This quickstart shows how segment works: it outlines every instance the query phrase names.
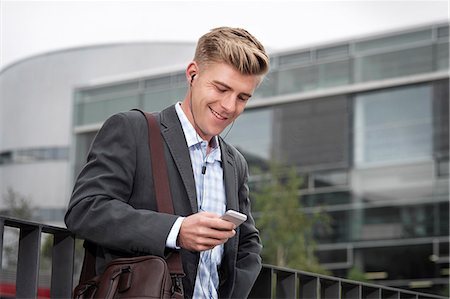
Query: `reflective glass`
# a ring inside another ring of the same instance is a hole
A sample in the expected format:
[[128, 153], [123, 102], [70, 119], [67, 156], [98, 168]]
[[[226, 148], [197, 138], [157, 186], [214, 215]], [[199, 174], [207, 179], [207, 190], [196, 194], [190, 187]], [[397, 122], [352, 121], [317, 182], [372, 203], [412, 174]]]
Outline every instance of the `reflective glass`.
[[80, 97], [81, 101], [90, 100], [95, 97], [101, 97], [105, 96], [119, 92], [127, 92], [131, 91], [136, 90], [139, 88], [139, 81], [137, 80], [135, 81], [129, 82], [116, 84], [112, 85], [97, 87], [98, 88], [87, 89], [80, 91]]
[[355, 58], [355, 78], [356, 82], [361, 82], [403, 76], [420, 74], [433, 71], [434, 67], [433, 56], [433, 46], [426, 46], [424, 47], [410, 49], [367, 56], [359, 57]]
[[316, 50], [316, 58], [317, 60], [334, 58], [340, 58], [348, 56], [349, 52], [349, 46], [350, 45], [346, 44], [345, 45], [341, 45], [337, 46], [322, 48]]
[[313, 66], [296, 68], [285, 70], [280, 70], [278, 74], [278, 90], [279, 94], [293, 93], [298, 92], [312, 90], [317, 88], [318, 80], [318, 74], [317, 65]]
[[384, 247], [377, 247], [360, 249], [358, 254], [364, 264], [365, 271], [370, 272], [378, 272], [382, 271], [387, 273], [387, 280], [405, 279], [406, 277], [410, 279], [435, 277], [436, 264], [429, 259], [432, 253], [432, 247], [428, 244], [423, 245], [392, 246]]
[[321, 64], [318, 65], [318, 73], [319, 87], [330, 87], [334, 86], [345, 85], [351, 83], [351, 64], [350, 60], [341, 61]]
[[337, 249], [333, 250], [320, 250], [316, 251], [316, 255], [320, 262], [321, 263], [344, 263], [348, 262], [347, 250], [345, 249]]
[[266, 75], [261, 83], [256, 90], [252, 98], [257, 100], [261, 98], [274, 96], [276, 93], [276, 88], [278, 80], [278, 72], [274, 71], [270, 72]]
[[317, 193], [311, 194], [301, 194], [301, 204], [305, 207], [315, 207], [335, 205], [349, 204], [352, 200], [352, 195], [347, 191], [340, 191], [336, 192]]
[[173, 91], [169, 89], [165, 90], [155, 91], [150, 92], [146, 92], [143, 96], [143, 110], [148, 111], [160, 111], [172, 104], [178, 101], [182, 100], [182, 98], [175, 97]]
[[314, 235], [317, 242], [323, 244], [346, 242], [350, 241], [351, 227], [353, 225], [351, 222], [351, 211], [338, 211], [334, 212], [328, 212], [327, 215], [329, 218], [329, 228], [327, 232], [322, 232]]
[[438, 27], [438, 32], [437, 34], [438, 38], [447, 38], [448, 40], [449, 34], [449, 26], [444, 26], [439, 28]]
[[436, 69], [439, 70], [448, 70], [449, 68], [449, 44], [448, 42], [446, 43], [438, 43], [436, 46]]
[[77, 125], [83, 125], [97, 123], [102, 123], [110, 116], [116, 113], [123, 111], [127, 111], [131, 109], [139, 107], [139, 95], [133, 95], [135, 96], [119, 97], [106, 100], [82, 103], [78, 104], [77, 111]]
[[304, 52], [300, 52], [282, 55], [279, 56], [279, 66], [282, 67], [287, 66], [291, 66], [305, 64], [311, 62], [311, 55], [310, 51], [306, 51]]
[[227, 135], [226, 135], [230, 127], [226, 128], [222, 134], [226, 141], [232, 144], [239, 149], [242, 154], [249, 160], [249, 165], [253, 160], [256, 164], [258, 159], [259, 159], [265, 162], [270, 159], [272, 140], [271, 136], [273, 123], [273, 113], [272, 109], [257, 109], [255, 110], [247, 110], [236, 120], [232, 128]]
[[405, 161], [421, 158], [431, 158], [432, 148], [432, 106], [431, 102], [432, 92], [431, 87], [427, 85], [421, 85], [384, 90], [356, 95], [355, 120], [354, 125], [355, 135], [354, 150], [356, 167], [375, 163]]
[[399, 34], [377, 38], [359, 42], [355, 43], [355, 49], [357, 52], [372, 51], [376, 49], [384, 49], [398, 46], [405, 45], [417, 42], [427, 41], [431, 41], [432, 37], [432, 33], [431, 29], [426, 29], [424, 30]]
[[325, 171], [327, 172], [322, 172], [314, 173], [312, 176], [313, 184], [314, 188], [328, 187], [337, 186], [343, 186], [348, 185], [349, 181], [347, 172], [341, 171]]
[[156, 88], [170, 88], [171, 78], [170, 76], [164, 76], [162, 77], [147, 79], [145, 82], [145, 88], [155, 89]]
[[82, 133], [76, 135], [76, 140], [75, 145], [76, 143], [75, 159], [74, 171], [73, 173], [75, 179], [77, 175], [78, 175], [82, 168], [86, 163], [86, 160], [89, 149], [93, 140], [94, 140], [96, 133], [97, 135], [97, 130], [92, 132]]

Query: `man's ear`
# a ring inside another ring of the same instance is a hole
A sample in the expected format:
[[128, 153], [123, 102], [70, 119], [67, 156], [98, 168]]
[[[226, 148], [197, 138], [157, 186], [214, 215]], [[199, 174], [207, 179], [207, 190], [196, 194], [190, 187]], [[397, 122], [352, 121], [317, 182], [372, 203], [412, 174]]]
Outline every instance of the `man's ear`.
[[198, 66], [196, 62], [195, 61], [191, 61], [193, 62], [190, 62], [186, 69], [186, 78], [187, 82], [191, 85], [194, 79], [198, 72]]

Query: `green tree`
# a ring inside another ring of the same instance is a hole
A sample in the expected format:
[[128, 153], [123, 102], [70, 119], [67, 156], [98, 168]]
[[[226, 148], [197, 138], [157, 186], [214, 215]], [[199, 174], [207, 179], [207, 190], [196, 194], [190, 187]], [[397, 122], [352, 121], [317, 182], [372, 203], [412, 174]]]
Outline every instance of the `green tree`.
[[[8, 187], [6, 193], [2, 196], [2, 200], [4, 204], [4, 209], [0, 211], [0, 214], [4, 216], [11, 217], [24, 220], [33, 220], [33, 208], [31, 204], [30, 199], [21, 194], [10, 187]], [[3, 260], [6, 265], [6, 268], [11, 269], [15, 269], [17, 263], [17, 259], [18, 241], [19, 233], [18, 229], [6, 228], [4, 234]]]
[[294, 169], [283, 171], [280, 166], [273, 164], [268, 173], [268, 178], [256, 186], [256, 191], [252, 194], [256, 215], [256, 224], [260, 232], [263, 245], [262, 257], [264, 263], [318, 273], [329, 274], [319, 263], [314, 253], [316, 243], [313, 236], [314, 225], [319, 223], [327, 225], [328, 219], [324, 213], [317, 213], [313, 215], [308, 215], [302, 212], [299, 196], [299, 192], [302, 182], [302, 178], [298, 175]]
[[366, 278], [365, 273], [357, 266], [355, 266], [348, 270], [347, 276], [346, 278], [350, 280], [365, 282], [370, 282], [370, 280]]
[[6, 193], [3, 197], [3, 201], [4, 201], [6, 209], [1, 212], [3, 215], [21, 219], [24, 220], [34, 220], [33, 213], [33, 207], [31, 203], [30, 199], [21, 194], [10, 187], [8, 187]]

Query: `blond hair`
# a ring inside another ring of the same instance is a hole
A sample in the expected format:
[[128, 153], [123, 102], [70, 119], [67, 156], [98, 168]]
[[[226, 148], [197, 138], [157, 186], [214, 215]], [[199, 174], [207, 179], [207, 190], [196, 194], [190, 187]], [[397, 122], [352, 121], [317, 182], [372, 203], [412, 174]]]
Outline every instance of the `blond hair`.
[[199, 65], [203, 65], [213, 62], [224, 62], [236, 68], [241, 73], [247, 75], [263, 75], [267, 73], [269, 69], [269, 58], [263, 46], [257, 39], [244, 29], [239, 28], [219, 27], [212, 30], [201, 37], [198, 41], [194, 59]]

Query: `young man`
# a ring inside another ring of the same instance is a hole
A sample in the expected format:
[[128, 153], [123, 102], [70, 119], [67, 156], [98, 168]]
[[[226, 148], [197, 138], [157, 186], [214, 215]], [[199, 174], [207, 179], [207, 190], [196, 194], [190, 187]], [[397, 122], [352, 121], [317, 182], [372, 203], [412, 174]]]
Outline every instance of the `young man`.
[[[186, 77], [189, 87], [183, 102], [166, 108], [159, 115], [175, 215], [157, 213], [148, 145], [147, 123], [142, 114], [134, 111], [116, 114], [107, 120], [95, 138], [88, 157], [88, 161], [77, 179], [65, 219], [68, 229], [80, 236], [97, 244], [96, 262], [98, 274], [103, 271], [106, 263], [117, 257], [149, 254], [163, 256], [170, 250], [180, 250], [186, 275], [182, 280], [185, 298], [246, 298], [261, 268], [260, 239], [251, 214], [247, 183], [248, 173], [247, 165], [242, 155], [218, 135], [240, 115], [269, 68], [269, 59], [262, 45], [244, 29], [221, 27], [212, 30], [199, 39], [194, 59], [186, 68]], [[247, 214], [247, 220], [237, 228], [232, 223], [219, 218], [228, 208]]]

